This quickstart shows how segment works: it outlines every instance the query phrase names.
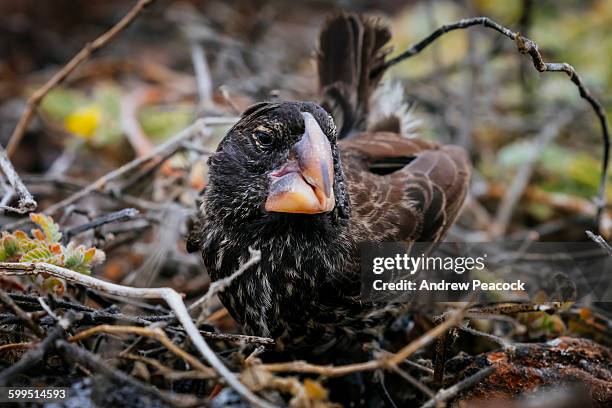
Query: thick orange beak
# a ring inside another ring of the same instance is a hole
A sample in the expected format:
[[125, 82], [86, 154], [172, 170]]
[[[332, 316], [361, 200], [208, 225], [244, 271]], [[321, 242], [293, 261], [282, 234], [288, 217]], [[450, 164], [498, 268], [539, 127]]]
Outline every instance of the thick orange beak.
[[332, 153], [330, 143], [311, 113], [302, 112], [305, 124], [305, 131], [300, 141], [293, 146], [289, 160], [279, 168], [270, 173], [271, 183], [265, 206], [266, 211], [271, 212], [310, 214], [329, 212], [335, 207], [335, 201], [333, 189], [334, 174]]

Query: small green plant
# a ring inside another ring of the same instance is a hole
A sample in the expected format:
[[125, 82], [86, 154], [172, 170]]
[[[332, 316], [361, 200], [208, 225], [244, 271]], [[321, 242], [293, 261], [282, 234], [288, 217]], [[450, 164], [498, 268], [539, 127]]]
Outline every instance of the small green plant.
[[3, 232], [0, 237], [0, 262], [9, 262], [32, 263], [43, 262], [66, 268], [84, 274], [90, 274], [92, 267], [103, 262], [105, 258], [104, 252], [94, 247], [89, 248], [69, 242], [67, 246], [61, 244], [62, 235], [58, 226], [51, 217], [41, 214], [31, 214], [29, 219], [39, 227], [31, 230], [31, 236], [20, 230], [11, 233]]

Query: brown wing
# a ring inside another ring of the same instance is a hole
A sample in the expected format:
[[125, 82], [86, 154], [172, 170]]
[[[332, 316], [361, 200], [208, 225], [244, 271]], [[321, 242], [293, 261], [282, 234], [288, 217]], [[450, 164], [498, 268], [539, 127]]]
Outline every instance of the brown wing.
[[352, 218], [361, 239], [383, 241], [407, 241], [438, 242], [455, 220], [466, 196], [470, 174], [469, 160], [464, 150], [455, 146], [442, 146], [433, 142], [417, 139], [408, 139], [392, 133], [381, 132], [377, 133], [364, 133], [339, 142], [352, 205]]

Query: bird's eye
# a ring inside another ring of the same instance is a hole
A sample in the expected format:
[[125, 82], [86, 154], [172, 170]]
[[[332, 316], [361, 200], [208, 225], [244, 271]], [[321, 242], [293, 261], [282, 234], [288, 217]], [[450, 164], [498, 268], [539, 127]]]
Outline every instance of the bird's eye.
[[269, 146], [272, 144], [273, 140], [272, 135], [266, 131], [256, 130], [253, 134], [254, 139], [255, 138], [256, 142], [262, 146]]

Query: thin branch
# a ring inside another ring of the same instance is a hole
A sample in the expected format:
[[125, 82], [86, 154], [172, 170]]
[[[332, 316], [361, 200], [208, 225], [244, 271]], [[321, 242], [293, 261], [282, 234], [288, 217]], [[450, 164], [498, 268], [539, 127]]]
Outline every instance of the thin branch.
[[30, 348], [37, 343], [33, 342], [29, 341], [31, 342], [24, 342], [12, 343], [0, 345], [0, 352], [19, 349], [26, 349]]
[[446, 389], [440, 389], [433, 398], [421, 406], [421, 408], [432, 408], [440, 406], [445, 406], [447, 401], [456, 396], [461, 392], [473, 386], [494, 372], [496, 367], [490, 366]]
[[208, 65], [206, 55], [201, 43], [195, 40], [191, 40], [191, 56], [195, 74], [198, 92], [200, 109], [211, 106], [212, 102], [212, 90], [213, 86], [209, 68]]
[[84, 224], [76, 226], [65, 231], [63, 239], [65, 243], [69, 242], [71, 238], [90, 229], [94, 229], [109, 223], [118, 222], [128, 220], [140, 214], [139, 210], [132, 208], [126, 208], [121, 210], [102, 215]]
[[457, 22], [441, 26], [419, 42], [413, 45], [397, 56], [382, 63], [373, 69], [371, 75], [376, 76], [382, 71], [394, 65], [419, 53], [437, 39], [448, 32], [479, 25], [492, 29], [511, 39], [515, 42], [520, 53], [529, 55], [535, 68], [539, 72], [564, 72], [577, 87], [581, 96], [589, 103], [599, 120], [602, 132], [603, 144], [603, 158], [597, 206], [596, 222], [599, 224], [602, 212], [606, 205], [606, 191], [609, 159], [610, 139], [608, 123], [606, 112], [603, 106], [589, 91], [573, 67], [566, 63], [549, 63], [544, 61], [535, 42], [503, 26], [487, 17], [475, 17], [473, 18], [463, 19]]
[[485, 319], [489, 317], [497, 318], [501, 315], [515, 315], [520, 313], [541, 312], [552, 314], [563, 308], [563, 303], [559, 302], [549, 302], [547, 303], [505, 303], [486, 306], [475, 307], [467, 310], [465, 314], [466, 318], [481, 318]]
[[435, 371], [431, 368], [425, 366], [416, 362], [408, 359], [404, 361], [404, 363], [425, 373], [429, 375], [433, 375]]
[[601, 247], [611, 256], [612, 256], [612, 248], [604, 238], [599, 235], [597, 235], [592, 232], [587, 230], [586, 232], [587, 236]]
[[43, 310], [46, 312], [48, 316], [57, 321], [59, 319], [55, 313], [53, 311], [46, 303], [43, 297], [39, 295], [38, 300], [38, 301]]
[[18, 206], [17, 208], [6, 205], [0, 205], [0, 210], [6, 210], [23, 214], [35, 210], [37, 206], [37, 204], [33, 197], [24, 185], [9, 159], [6, 152], [2, 146], [0, 146], [0, 168], [10, 184], [19, 197]]
[[499, 345], [504, 349], [508, 349], [508, 348], [512, 347], [513, 343], [501, 337], [495, 335], [471, 328], [467, 326], [460, 326], [459, 329], [464, 332], [477, 336], [485, 338]]
[[25, 133], [30, 122], [34, 115], [36, 109], [44, 97], [56, 86], [65, 80], [80, 64], [88, 59], [92, 54], [105, 46], [120, 32], [132, 23], [135, 18], [148, 6], [155, 0], [139, 0], [137, 4], [115, 25], [92, 42], [88, 43], [59, 71], [55, 74], [40, 88], [29, 97], [27, 104], [12, 135], [7, 148], [8, 157], [11, 157], [14, 153]]
[[45, 263], [0, 263], [0, 275], [33, 275], [46, 274], [113, 295], [132, 298], [157, 299], [163, 299], [174, 312], [194, 345], [207, 361], [231, 387], [248, 401], [258, 407], [273, 407], [273, 405], [257, 396], [245, 387], [229, 369], [222, 362], [208, 345], [193, 322], [181, 297], [173, 288], [136, 288], [115, 284], [53, 265]]
[[393, 371], [428, 397], [431, 398], [435, 397], [434, 393], [431, 389], [421, 382], [406, 372], [400, 369], [398, 366], [393, 367]]
[[154, 148], [154, 144], [151, 142], [142, 128], [138, 118], [138, 113], [140, 109], [149, 99], [150, 88], [143, 87], [128, 93], [120, 98], [120, 123], [122, 132], [125, 134], [127, 140], [132, 147], [137, 157], [143, 156], [149, 153]]
[[274, 339], [266, 337], [255, 336], [239, 334], [225, 333], [208, 332], [204, 331], [199, 331], [203, 336], [210, 339], [215, 340], [227, 341], [235, 343], [256, 344], [262, 345], [270, 347], [275, 345]]
[[184, 379], [207, 379], [211, 378], [207, 374], [197, 370], [181, 371], [174, 370], [162, 364], [157, 360], [140, 355], [123, 352], [119, 354], [120, 358], [136, 361], [140, 361], [153, 367], [166, 379], [172, 381], [176, 381]]
[[0, 301], [10, 308], [21, 320], [25, 322], [26, 325], [37, 337], [42, 338], [46, 335], [41, 328], [33, 321], [29, 313], [26, 312], [21, 309], [5, 291], [0, 289]]

